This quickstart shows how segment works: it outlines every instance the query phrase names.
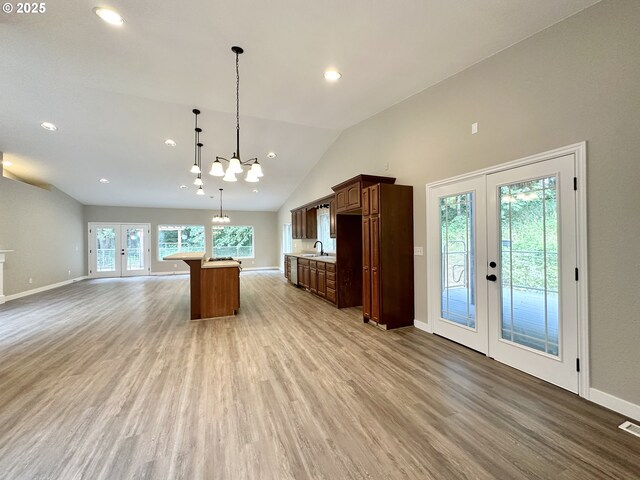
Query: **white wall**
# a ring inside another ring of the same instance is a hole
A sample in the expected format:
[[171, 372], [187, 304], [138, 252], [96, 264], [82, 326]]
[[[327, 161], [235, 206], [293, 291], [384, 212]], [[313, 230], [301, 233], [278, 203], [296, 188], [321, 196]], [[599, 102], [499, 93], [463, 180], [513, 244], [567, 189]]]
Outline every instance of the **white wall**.
[[86, 275], [86, 263], [84, 259], [85, 245], [82, 206], [79, 202], [53, 187], [48, 190], [5, 178], [0, 173], [0, 249], [16, 250], [7, 254], [4, 266], [4, 295], [13, 295]]
[[[395, 176], [399, 184], [414, 185], [414, 245], [426, 247], [426, 227], [425, 184], [582, 141], [588, 141], [588, 179], [591, 358], [591, 387], [640, 405], [640, 348], [640, 296], [638, 292], [640, 217], [640, 163], [640, 0], [604, 1], [396, 105], [343, 132], [277, 214], [279, 224], [290, 221], [289, 210], [332, 192], [330, 187], [359, 173]], [[427, 320], [427, 275], [425, 257], [415, 257], [416, 319]], [[479, 133], [471, 136], [470, 125], [479, 121]]]

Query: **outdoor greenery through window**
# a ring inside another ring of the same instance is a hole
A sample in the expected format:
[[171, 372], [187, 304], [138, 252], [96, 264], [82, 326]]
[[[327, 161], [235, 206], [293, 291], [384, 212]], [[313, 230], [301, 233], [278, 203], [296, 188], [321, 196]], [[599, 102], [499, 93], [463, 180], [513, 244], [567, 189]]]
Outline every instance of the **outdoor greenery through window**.
[[166, 256], [178, 253], [201, 252], [205, 251], [205, 226], [183, 225], [160, 225], [158, 229], [158, 256], [160, 260]]
[[254, 258], [254, 228], [251, 226], [212, 226], [213, 257]]
[[330, 213], [329, 208], [319, 208], [317, 215], [318, 235], [318, 239], [322, 242], [324, 251], [333, 253], [336, 252], [335, 239], [330, 237]]

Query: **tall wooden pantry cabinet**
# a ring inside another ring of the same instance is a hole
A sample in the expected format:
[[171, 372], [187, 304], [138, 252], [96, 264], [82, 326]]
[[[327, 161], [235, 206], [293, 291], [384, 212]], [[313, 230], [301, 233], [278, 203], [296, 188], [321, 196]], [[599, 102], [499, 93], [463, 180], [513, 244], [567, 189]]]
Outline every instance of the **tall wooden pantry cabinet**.
[[390, 329], [413, 325], [414, 315], [414, 274], [413, 251], [413, 188], [409, 186], [381, 183], [362, 188], [362, 226], [363, 256], [362, 266], [363, 296], [363, 316], [365, 322], [371, 322], [383, 328]]

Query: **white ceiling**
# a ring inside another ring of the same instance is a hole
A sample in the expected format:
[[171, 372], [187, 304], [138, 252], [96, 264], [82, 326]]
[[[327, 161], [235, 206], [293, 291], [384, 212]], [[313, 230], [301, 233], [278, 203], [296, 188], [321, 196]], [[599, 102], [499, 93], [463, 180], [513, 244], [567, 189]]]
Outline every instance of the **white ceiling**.
[[[597, 2], [593, 0], [269, 0], [197, 0], [182, 2], [165, 0], [111, 1], [82, 0], [47, 3], [46, 14], [0, 14], [0, 148], [14, 173], [53, 184], [84, 204], [211, 208], [218, 188], [225, 187], [225, 206], [232, 210], [277, 210], [344, 128], [348, 127]], [[204, 162], [208, 166], [214, 155], [230, 156], [234, 148], [234, 56], [229, 50], [233, 44], [246, 48], [240, 60], [241, 80], [241, 148], [244, 159], [259, 156], [266, 176], [257, 184], [230, 184], [204, 174], [206, 197], [197, 197], [188, 170], [193, 161], [193, 107], [200, 107]], [[109, 6], [123, 15], [127, 23], [119, 29], [105, 24], [92, 13], [93, 6]], [[344, 76], [337, 84], [328, 84], [321, 75], [327, 67], [336, 67]], [[58, 132], [47, 132], [38, 126], [46, 120], [59, 126]], [[179, 144], [171, 149], [163, 144], [168, 137]], [[277, 151], [277, 159], [266, 159], [267, 151]], [[97, 182], [104, 176], [112, 182], [106, 186]], [[180, 183], [191, 188], [179, 190]]]

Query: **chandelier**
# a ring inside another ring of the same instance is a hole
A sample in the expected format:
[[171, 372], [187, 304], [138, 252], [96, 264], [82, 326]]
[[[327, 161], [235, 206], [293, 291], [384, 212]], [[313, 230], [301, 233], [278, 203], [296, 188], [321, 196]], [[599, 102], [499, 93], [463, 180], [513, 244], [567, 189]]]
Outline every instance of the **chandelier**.
[[[232, 182], [237, 181], [236, 174], [243, 174], [245, 165], [250, 167], [247, 172], [245, 177], [245, 181], [254, 183], [259, 181], [259, 178], [263, 176], [262, 168], [256, 157], [245, 161], [241, 161], [240, 150], [240, 132], [239, 109], [239, 87], [240, 83], [239, 70], [239, 55], [245, 51], [240, 47], [234, 45], [231, 49], [236, 57], [236, 149], [230, 160], [217, 155], [209, 173], [214, 176], [223, 177], [223, 181]], [[221, 160], [229, 163], [225, 171]]]
[[221, 188], [219, 189], [220, 193], [220, 212], [213, 217], [212, 220], [213, 223], [229, 223], [231, 218], [227, 215], [223, 215], [223, 210], [222, 197], [223, 189]]

